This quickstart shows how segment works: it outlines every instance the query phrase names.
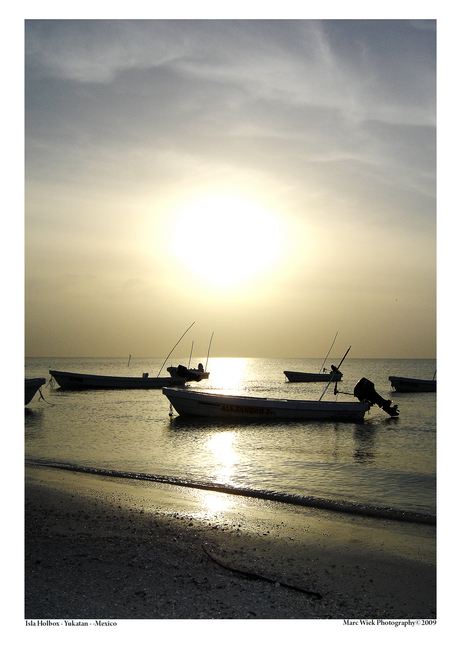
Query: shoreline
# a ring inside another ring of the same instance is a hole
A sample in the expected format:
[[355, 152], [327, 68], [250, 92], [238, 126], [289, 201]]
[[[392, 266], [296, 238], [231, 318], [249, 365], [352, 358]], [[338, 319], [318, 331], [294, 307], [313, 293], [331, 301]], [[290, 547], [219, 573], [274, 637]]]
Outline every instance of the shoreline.
[[351, 515], [358, 515], [410, 523], [418, 523], [426, 525], [436, 525], [436, 517], [432, 514], [398, 509], [394, 507], [381, 508], [368, 504], [307, 496], [301, 496], [280, 492], [252, 489], [245, 487], [234, 487], [201, 481], [183, 480], [176, 477], [155, 476], [150, 474], [137, 473], [100, 468], [90, 468], [82, 466], [57, 462], [48, 462], [44, 464], [36, 462], [29, 462], [29, 468], [55, 469], [115, 479], [141, 481], [172, 486], [177, 486], [205, 491], [210, 491], [243, 497], [250, 497], [266, 501], [273, 501], [277, 503], [285, 503], [335, 512], [341, 512]]
[[91, 476], [66, 471], [26, 467], [25, 511], [26, 561], [25, 573], [25, 619], [109, 619], [128, 620], [179, 619], [389, 619], [436, 618], [436, 527], [401, 523], [363, 517], [328, 513], [320, 509], [270, 504], [254, 498], [217, 495], [213, 492], [140, 481]]

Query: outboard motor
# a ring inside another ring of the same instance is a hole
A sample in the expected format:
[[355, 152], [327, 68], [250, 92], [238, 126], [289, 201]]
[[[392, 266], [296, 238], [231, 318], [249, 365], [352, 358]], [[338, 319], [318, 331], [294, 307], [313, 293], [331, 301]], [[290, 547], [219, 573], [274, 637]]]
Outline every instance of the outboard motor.
[[183, 378], [189, 381], [195, 381], [199, 382], [201, 380], [201, 376], [199, 374], [193, 373], [187, 369], [188, 368], [183, 365], [179, 364], [176, 371], [177, 371], [177, 375], [181, 378]]
[[188, 371], [186, 367], [180, 364], [177, 367], [176, 372], [178, 376], [182, 378], [186, 378], [188, 375]]
[[392, 405], [391, 400], [384, 400], [375, 390], [374, 383], [363, 377], [356, 385], [354, 389], [354, 396], [363, 403], [368, 403], [372, 405], [376, 404], [392, 417], [399, 417], [398, 405]]

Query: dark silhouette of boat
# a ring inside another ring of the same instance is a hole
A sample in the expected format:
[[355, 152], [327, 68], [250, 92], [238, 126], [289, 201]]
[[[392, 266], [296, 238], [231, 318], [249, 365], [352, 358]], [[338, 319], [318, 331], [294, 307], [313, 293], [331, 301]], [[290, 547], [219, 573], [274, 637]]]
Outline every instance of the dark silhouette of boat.
[[402, 392], [436, 392], [436, 379], [427, 380], [395, 376], [389, 376], [389, 380], [395, 391]]
[[145, 373], [140, 377], [129, 377], [109, 376], [50, 370], [49, 373], [60, 387], [65, 390], [111, 389], [160, 389], [164, 387], [180, 386], [185, 384], [187, 378], [157, 377], [149, 377], [149, 373]]
[[46, 379], [40, 377], [38, 378], [33, 378], [25, 379], [25, 405], [27, 405], [33, 398], [42, 385], [46, 384]]

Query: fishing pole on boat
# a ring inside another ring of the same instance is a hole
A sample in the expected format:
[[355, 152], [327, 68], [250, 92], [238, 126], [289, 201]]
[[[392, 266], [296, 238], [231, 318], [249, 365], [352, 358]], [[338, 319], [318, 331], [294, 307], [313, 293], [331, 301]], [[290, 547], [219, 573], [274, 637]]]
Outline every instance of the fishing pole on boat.
[[338, 334], [338, 331], [335, 336], [331, 346], [326, 356], [320, 369], [320, 373], [321, 373], [326, 362], [333, 347]]
[[188, 365], [188, 369], [190, 369], [191, 364], [191, 360], [193, 351], [194, 341], [192, 341], [190, 354], [189, 359]]
[[158, 373], [157, 378], [160, 374], [170, 356], [182, 339], [195, 323], [195, 320], [186, 330], [182, 335], [178, 341], [171, 350], [170, 352], [164, 361], [164, 362]]
[[341, 364], [342, 364], [351, 348], [351, 346], [350, 346], [343, 357], [338, 366], [336, 370], [331, 375], [331, 377], [327, 385], [319, 399], [320, 402], [322, 398], [326, 392], [334, 378], [340, 368]]
[[206, 372], [209, 358], [210, 351], [212, 340], [213, 340], [214, 332], [213, 332], [210, 339], [207, 356], [205, 368], [205, 372]]

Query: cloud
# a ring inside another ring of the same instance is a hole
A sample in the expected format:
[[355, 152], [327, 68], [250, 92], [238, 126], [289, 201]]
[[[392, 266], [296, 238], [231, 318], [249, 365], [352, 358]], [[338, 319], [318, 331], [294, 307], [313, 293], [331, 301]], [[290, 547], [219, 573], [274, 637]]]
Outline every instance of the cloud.
[[30, 20], [26, 22], [26, 56], [30, 67], [36, 76], [72, 80], [82, 83], [111, 83], [119, 72], [133, 69], [157, 67], [184, 54], [184, 48], [180, 39], [174, 38], [173, 24], [167, 21], [69, 20], [39, 21]]
[[426, 46], [429, 42], [410, 21], [269, 21], [265, 20], [183, 21], [154, 20], [126, 21], [26, 21], [26, 53], [29, 72], [36, 76], [71, 80], [80, 83], [110, 83], [125, 72], [143, 71], [160, 68], [199, 81], [234, 87], [244, 92], [246, 99], [283, 100], [286, 104], [340, 108], [351, 116], [361, 109], [376, 111], [378, 104], [372, 104], [373, 98], [381, 102], [382, 86], [389, 103], [385, 113], [391, 117], [391, 98], [404, 108], [413, 96], [420, 107], [420, 91], [429, 100], [428, 75], [434, 84], [433, 61], [427, 54]]

